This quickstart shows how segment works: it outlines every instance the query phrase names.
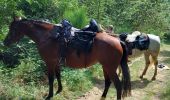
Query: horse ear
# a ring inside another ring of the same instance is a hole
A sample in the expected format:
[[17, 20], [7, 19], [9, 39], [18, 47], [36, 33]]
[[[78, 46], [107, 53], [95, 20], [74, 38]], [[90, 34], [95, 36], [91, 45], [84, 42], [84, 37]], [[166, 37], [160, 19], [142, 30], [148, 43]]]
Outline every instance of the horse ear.
[[20, 16], [16, 16], [12, 18], [14, 19], [12, 20], [16, 21], [20, 21], [22, 18]]

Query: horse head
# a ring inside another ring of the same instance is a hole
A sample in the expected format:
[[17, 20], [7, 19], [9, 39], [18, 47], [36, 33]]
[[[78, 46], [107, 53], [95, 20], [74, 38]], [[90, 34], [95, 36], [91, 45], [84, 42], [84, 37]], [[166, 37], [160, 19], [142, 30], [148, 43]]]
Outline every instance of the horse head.
[[4, 45], [8, 46], [12, 44], [13, 43], [15, 43], [19, 41], [24, 35], [23, 34], [19, 32], [18, 26], [20, 21], [22, 20], [21, 17], [14, 17], [14, 18], [9, 27], [9, 31], [4, 41]]
[[17, 42], [25, 35], [32, 39], [35, 43], [39, 43], [43, 41], [45, 41], [52, 35], [51, 33], [55, 28], [55, 33], [57, 34], [61, 33], [61, 29], [62, 29], [61, 25], [56, 24], [56, 25], [49, 23], [50, 22], [36, 20], [22, 19], [19, 17], [15, 17], [11, 23], [9, 27], [9, 31], [4, 41], [4, 45], [8, 46], [12, 44]]

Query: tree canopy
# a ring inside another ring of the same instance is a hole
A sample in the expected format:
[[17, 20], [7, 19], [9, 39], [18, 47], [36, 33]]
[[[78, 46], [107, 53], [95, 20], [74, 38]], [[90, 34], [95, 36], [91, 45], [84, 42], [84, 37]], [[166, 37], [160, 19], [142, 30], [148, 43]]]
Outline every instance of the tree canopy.
[[52, 22], [56, 23], [60, 22], [61, 19], [66, 19], [70, 20], [73, 24], [74, 25], [78, 27], [82, 27], [86, 24], [88, 24], [88, 21], [92, 18], [96, 19], [99, 23], [105, 25], [103, 26], [112, 24], [115, 28], [115, 31], [119, 33], [120, 32], [130, 32], [136, 30], [152, 33], [159, 35], [167, 34], [168, 33], [169, 34], [170, 12], [170, 4], [169, 0], [89, 0], [35, 0], [11, 0], [13, 1], [5, 0], [1, 0], [0, 3], [0, 28], [1, 34], [4, 34], [4, 31], [7, 26], [11, 20], [14, 13], [20, 15], [21, 15], [27, 18], [40, 19], [47, 19], [51, 21]]

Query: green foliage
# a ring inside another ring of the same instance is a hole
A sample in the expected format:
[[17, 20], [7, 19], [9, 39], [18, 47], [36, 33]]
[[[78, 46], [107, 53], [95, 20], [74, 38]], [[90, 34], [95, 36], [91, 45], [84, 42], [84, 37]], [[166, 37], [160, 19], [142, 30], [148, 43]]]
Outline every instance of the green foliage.
[[64, 15], [64, 19], [68, 19], [73, 25], [73, 26], [78, 28], [82, 28], [89, 23], [88, 16], [87, 18], [86, 10], [83, 8], [78, 8], [80, 9], [72, 10], [65, 11]]
[[[170, 32], [169, 33], [170, 15], [170, 2], [166, 1], [156, 0], [158, 1], [148, 0], [140, 0], [136, 1], [122, 0], [91, 0], [93, 1], [85, 0], [80, 1], [78, 0], [14, 0], [16, 1], [1, 0], [0, 3], [0, 7], [3, 9], [0, 9], [0, 16], [1, 14], [0, 20], [1, 22], [0, 27], [1, 33], [4, 33], [4, 29], [8, 24], [11, 20], [13, 13], [20, 15], [25, 16], [28, 18], [40, 19], [38, 18], [48, 19], [52, 21], [59, 22], [61, 21], [61, 19], [67, 18], [77, 27], [83, 27], [83, 25], [88, 24], [87, 21], [89, 18], [93, 18], [97, 19], [98, 22], [105, 25], [113, 24], [117, 33], [122, 32], [131, 32], [137, 30], [145, 32], [152, 33], [162, 36], [165, 34], [168, 36]], [[5, 17], [2, 16], [7, 16]]]
[[14, 76], [12, 77], [16, 79], [14, 80], [17, 80], [22, 83], [30, 84], [37, 83], [40, 81], [44, 80], [45, 78], [45, 70], [43, 69], [45, 69], [43, 66], [39, 66], [39, 64], [34, 62], [34, 61], [31, 60], [33, 59], [23, 59], [21, 62], [21, 63], [17, 68], [13, 69]]
[[0, 34], [4, 33], [5, 28], [4, 30], [5, 27], [6, 29], [6, 26], [9, 22], [11, 19], [12, 18], [8, 15], [12, 15], [14, 10], [15, 10], [16, 2], [7, 0], [0, 0], [0, 23], [1, 21], [0, 26]]
[[101, 65], [100, 64], [96, 64], [94, 65], [89, 69], [91, 70], [89, 70], [93, 77], [97, 77], [99, 79], [103, 79], [104, 78], [103, 75], [103, 70]]
[[22, 0], [18, 2], [17, 8], [18, 10], [22, 10], [25, 16], [29, 18], [39, 19], [40, 18], [52, 20], [55, 18], [59, 17], [58, 8], [56, 4], [57, 2], [57, 0]]
[[[166, 20], [168, 19], [169, 13], [168, 8], [169, 10], [169, 2], [163, 1], [162, 2], [160, 1], [144, 0], [133, 1], [125, 0], [118, 0], [120, 1], [114, 0], [115, 1], [111, 3], [107, 10], [108, 13], [111, 17], [113, 21], [113, 25], [115, 25], [116, 29], [115, 31], [119, 33], [120, 32], [129, 32], [133, 31], [138, 30], [143, 32], [156, 34], [161, 36], [163, 35], [159, 33], [161, 33], [165, 34], [167, 31], [166, 29], [169, 27]], [[162, 13], [163, 11], [164, 13], [164, 14]], [[110, 10], [113, 9], [115, 10]]]
[[4, 52], [0, 52], [0, 61], [2, 61], [5, 66], [6, 64], [6, 67], [14, 68], [15, 67], [19, 64], [20, 55], [19, 54], [20, 52], [18, 48], [16, 47], [10, 47], [13, 49], [8, 49], [5, 51]]
[[91, 75], [87, 69], [76, 70], [65, 68], [63, 72], [62, 73], [63, 79], [64, 77], [63, 81], [64, 79], [66, 83], [67, 84], [70, 91], [83, 91], [89, 89], [90, 86], [91, 88], [92, 84], [90, 80], [91, 80]]
[[90, 18], [94, 18], [95, 19], [100, 23], [101, 22], [104, 17], [105, 19], [106, 13], [105, 11], [107, 7], [106, 5], [107, 1], [105, 0], [82, 0], [84, 1], [80, 2], [81, 5], [85, 5], [87, 7], [88, 11], [88, 15]]

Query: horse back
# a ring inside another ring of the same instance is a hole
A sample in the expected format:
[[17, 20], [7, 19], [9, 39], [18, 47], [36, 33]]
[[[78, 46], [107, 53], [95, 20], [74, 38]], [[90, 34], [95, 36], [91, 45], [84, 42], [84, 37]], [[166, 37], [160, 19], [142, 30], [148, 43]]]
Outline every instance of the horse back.
[[149, 48], [147, 49], [154, 51], [159, 51], [160, 49], [160, 37], [152, 34], [147, 34], [150, 40]]
[[[102, 63], [112, 64], [116, 62], [120, 63], [120, 62], [123, 52], [119, 39], [115, 37], [113, 37], [109, 35], [102, 32], [103, 33], [97, 33], [94, 39], [94, 43], [93, 43], [91, 51], [87, 53], [81, 52], [80, 55], [77, 55], [76, 50], [72, 49], [69, 49], [66, 59], [67, 59], [67, 65], [73, 68], [82, 68], [90, 66], [98, 62], [104, 64]], [[111, 63], [108, 63], [109, 62]]]
[[94, 44], [97, 51], [96, 50], [98, 58], [100, 63], [110, 62], [110, 64], [117, 62], [120, 62], [121, 58], [123, 54], [123, 50], [121, 44], [120, 45], [120, 40], [116, 37], [110, 36], [109, 34], [102, 32], [104, 33], [98, 33], [95, 38]]

